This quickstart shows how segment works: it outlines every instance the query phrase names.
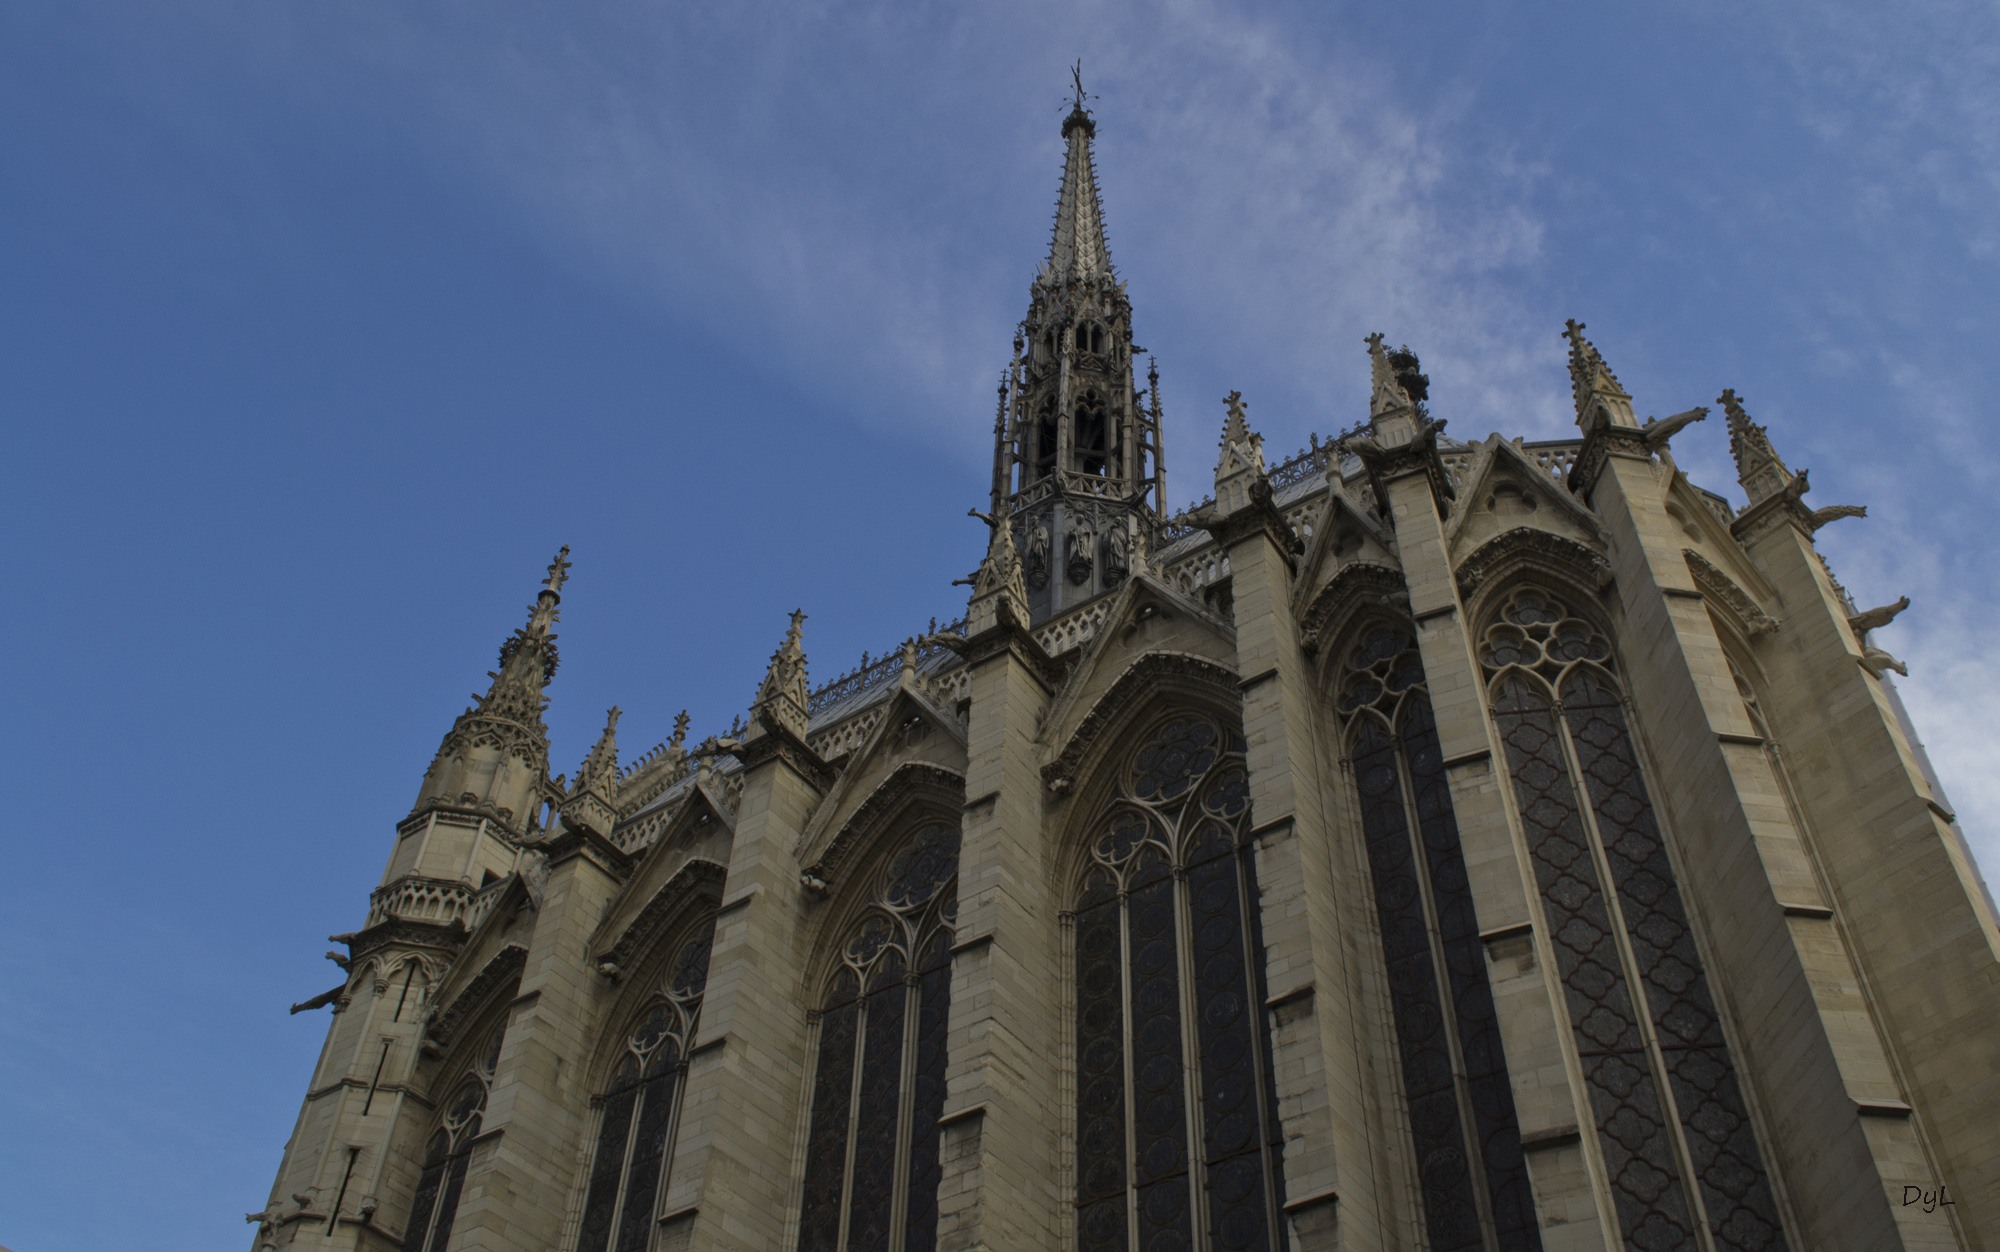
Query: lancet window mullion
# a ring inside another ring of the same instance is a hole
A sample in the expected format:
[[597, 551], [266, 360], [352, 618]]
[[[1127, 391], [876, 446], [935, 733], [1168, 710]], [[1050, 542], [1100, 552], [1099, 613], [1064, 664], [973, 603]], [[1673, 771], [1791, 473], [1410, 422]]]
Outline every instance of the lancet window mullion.
[[1396, 1031], [1406, 1113], [1428, 1246], [1435, 1252], [1531, 1252], [1541, 1246], [1477, 923], [1419, 653], [1406, 627], [1384, 624], [1362, 630], [1343, 667], [1336, 710], [1344, 715]]
[[939, 1118], [942, 1110], [958, 833], [956, 824], [934, 823], [923, 828], [887, 868], [880, 888], [848, 942], [820, 1016], [821, 1027], [807, 1144], [798, 1252], [933, 1252], [936, 1242]]
[[493, 1031], [467, 1076], [457, 1087], [440, 1128], [432, 1135], [402, 1243], [403, 1252], [442, 1252], [449, 1243], [474, 1141], [479, 1135], [506, 1028], [504, 1022]]
[[684, 1096], [687, 1051], [697, 1027], [713, 935], [713, 923], [680, 948], [629, 1038], [610, 1091], [602, 1098], [597, 1143], [588, 1179], [577, 1245], [578, 1252], [648, 1252], [654, 1240], [658, 1205], [665, 1189]]
[[1606, 643], [1550, 593], [1530, 586], [1513, 591], [1485, 633], [1479, 654], [1490, 675], [1491, 708], [1507, 751], [1510, 774], [1599, 1132], [1598, 1140], [1627, 1247], [1694, 1245], [1723, 1252], [1762, 1252], [1787, 1246], [1745, 1102], [1633, 743]]
[[1179, 717], [1165, 722], [1133, 761], [1128, 782], [1108, 811], [1073, 913], [1076, 1052], [1076, 1215], [1079, 1252], [1135, 1252], [1166, 1247], [1231, 1252], [1282, 1247], [1281, 1185], [1273, 1149], [1275, 1112], [1261, 994], [1261, 943], [1255, 942], [1254, 869], [1246, 850], [1248, 804], [1240, 738], [1203, 718]]

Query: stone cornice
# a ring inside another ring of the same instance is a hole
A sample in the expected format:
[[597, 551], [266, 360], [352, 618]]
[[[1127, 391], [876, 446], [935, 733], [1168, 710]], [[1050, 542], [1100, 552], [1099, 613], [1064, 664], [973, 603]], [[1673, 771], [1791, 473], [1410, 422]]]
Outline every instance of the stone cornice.
[[1800, 469], [1782, 490], [1746, 508], [1730, 525], [1731, 534], [1746, 547], [1765, 535], [1789, 523], [1809, 540], [1815, 528], [1812, 513], [1802, 503], [1802, 495], [1809, 490], [1808, 471]]
[[1612, 456], [1651, 462], [1652, 452], [1642, 429], [1598, 421], [1585, 435], [1567, 479], [1568, 489], [1580, 499], [1586, 499], [1606, 463]]
[[1431, 490], [1434, 506], [1440, 518], [1446, 516], [1457, 493], [1450, 482], [1437, 447], [1437, 437], [1444, 429], [1445, 421], [1424, 422], [1409, 442], [1387, 449], [1367, 439], [1351, 440], [1346, 446], [1363, 464], [1375, 496], [1377, 509], [1393, 528], [1394, 520], [1387, 489], [1388, 483], [1415, 473], [1423, 473]]
[[1305, 546], [1274, 502], [1274, 492], [1268, 478], [1260, 475], [1252, 481], [1248, 489], [1250, 502], [1247, 507], [1219, 515], [1212, 513], [1200, 523], [1224, 553], [1234, 544], [1251, 536], [1261, 534], [1268, 538], [1292, 567], [1296, 567], [1296, 556], [1304, 552]]
[[594, 962], [600, 967], [608, 963], [618, 970], [630, 969], [636, 955], [656, 934], [666, 922], [697, 900], [707, 900], [712, 906], [719, 903], [726, 875], [726, 867], [704, 858], [692, 858], [679, 868], [623, 930], [607, 945], [595, 945]]
[[1067, 663], [1050, 656], [1032, 633], [1025, 618], [1015, 611], [1011, 598], [1002, 596], [996, 606], [996, 625], [963, 639], [940, 635], [938, 641], [963, 659], [969, 668], [1004, 654], [1010, 655], [1033, 675], [1046, 690], [1052, 693], [1058, 690], [1068, 669]]
[[1764, 612], [1758, 604], [1723, 571], [1691, 547], [1683, 550], [1685, 560], [1698, 587], [1725, 605], [1739, 620], [1746, 635], [1753, 639], [1778, 630], [1782, 623]]
[[930, 793], [948, 813], [960, 811], [964, 808], [964, 776], [954, 770], [926, 761], [907, 761], [892, 771], [842, 825], [839, 830], [804, 873], [828, 885], [832, 884], [841, 864], [856, 845], [884, 818], [908, 800]]
[[430, 950], [451, 956], [462, 946], [469, 933], [461, 922], [437, 923], [396, 919], [390, 919], [356, 932], [332, 937], [332, 941], [346, 944], [349, 948], [349, 962], [354, 962], [371, 953], [390, 946]]
[[1240, 707], [1239, 674], [1208, 657], [1176, 652], [1151, 652], [1139, 657], [1083, 717], [1058, 756], [1040, 770], [1046, 787], [1058, 795], [1067, 794], [1105, 733], [1121, 725], [1133, 708], [1156, 693], [1163, 679], [1190, 679], [1212, 689], [1226, 707]]
[[729, 750], [741, 763], [746, 774], [771, 761], [780, 761], [823, 794], [832, 787], [839, 773], [825, 761], [781, 718], [760, 718], [759, 724], [764, 733], [747, 739]]
[[1480, 547], [1458, 565], [1455, 572], [1461, 598], [1466, 601], [1499, 570], [1514, 562], [1551, 569], [1594, 591], [1601, 591], [1612, 582], [1612, 570], [1607, 560], [1594, 550], [1572, 539], [1543, 530], [1521, 527], [1501, 534]]
[[629, 876], [635, 859], [604, 836], [593, 830], [562, 820], [556, 834], [539, 847], [547, 857], [550, 871], [577, 857], [588, 859], [608, 875], [621, 881]]
[[526, 962], [527, 948], [520, 944], [508, 944], [493, 956], [466, 984], [463, 990], [435, 1015], [426, 1029], [426, 1035], [443, 1047], [450, 1044], [453, 1033], [483, 1006], [497, 989], [504, 985], [517, 985]]

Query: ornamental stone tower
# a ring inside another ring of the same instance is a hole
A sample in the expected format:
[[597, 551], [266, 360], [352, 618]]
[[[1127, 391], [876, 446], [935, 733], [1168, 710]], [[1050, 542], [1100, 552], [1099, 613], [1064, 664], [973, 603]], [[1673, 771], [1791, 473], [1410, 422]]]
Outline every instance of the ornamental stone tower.
[[1037, 275], [1000, 398], [984, 552], [958, 622], [883, 626], [903, 643], [818, 686], [809, 679], [804, 612], [794, 612], [742, 717], [690, 746], [685, 714], [671, 739], [621, 767], [615, 707], [573, 779], [549, 777], [543, 713], [567, 548], [481, 698], [454, 723], [396, 835], [361, 929], [334, 936], [344, 981], [294, 1009], [332, 1008], [333, 1021], [252, 1246], [418, 1252], [1557, 1252], [2000, 1251], [2000, 926], [1891, 680], [1905, 668], [1870, 638], [1910, 602], [1860, 610], [1814, 545], [1817, 530], [1865, 509], [1806, 504], [1807, 486], [1732, 389], [1720, 392], [1742, 502], [1690, 482], [1672, 452], [1710, 410], [1646, 419], [1578, 321], [1565, 329], [1577, 438], [1455, 440], [1416, 354], [1369, 336], [1345, 436], [1270, 459], [1241, 393], [1222, 401], [1212, 498], [1166, 517], [1156, 371], [1136, 389], [1130, 302], [1109, 264], [1079, 85], [1049, 258]]
[[1143, 555], [1161, 515], [1164, 469], [1160, 450], [1157, 372], [1151, 374], [1150, 408], [1136, 388], [1131, 305], [1109, 259], [1091, 147], [1096, 125], [1085, 110], [1080, 84], [1074, 107], [1062, 126], [1067, 153], [1049, 255], [1033, 279], [1028, 313], [1017, 334], [996, 428], [993, 515], [1010, 520], [1035, 621], [1116, 590]]

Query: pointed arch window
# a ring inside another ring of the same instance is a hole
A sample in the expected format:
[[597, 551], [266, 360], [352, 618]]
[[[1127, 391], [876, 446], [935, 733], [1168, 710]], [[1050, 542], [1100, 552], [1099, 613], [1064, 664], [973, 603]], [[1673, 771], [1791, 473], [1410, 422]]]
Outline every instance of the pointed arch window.
[[934, 1252], [940, 1167], [938, 1118], [942, 1115], [960, 828], [954, 820], [924, 825], [888, 863], [874, 896], [843, 948], [842, 959], [821, 1004], [798, 1252]]
[[1697, 1246], [1696, 1231], [1704, 1227], [1718, 1252], [1759, 1252], [1786, 1247], [1785, 1237], [1720, 1020], [1633, 744], [1608, 645], [1600, 632], [1552, 592], [1530, 585], [1513, 590], [1481, 637], [1480, 653], [1556, 961], [1625, 1242], [1637, 1248]]
[[474, 1141], [478, 1138], [505, 1034], [504, 1022], [493, 1031], [466, 1076], [455, 1086], [442, 1123], [429, 1140], [401, 1252], [443, 1252], [449, 1243]]
[[1077, 470], [1085, 474], [1102, 475], [1107, 472], [1110, 426], [1109, 416], [1103, 398], [1094, 389], [1083, 393], [1077, 403], [1074, 431], [1074, 453]]
[[1275, 1252], [1286, 1243], [1282, 1221], [1282, 1141], [1264, 1013], [1263, 962], [1243, 738], [1234, 726], [1201, 714], [1178, 714], [1156, 725], [1124, 767], [1119, 791], [1102, 816], [1074, 913], [1076, 1054], [1076, 1216], [1079, 1252], [1157, 1252], [1165, 1248], [1205, 1252]]
[[1033, 431], [1034, 446], [1032, 456], [1034, 478], [1039, 479], [1052, 474], [1056, 467], [1058, 452], [1058, 436], [1055, 403], [1052, 398], [1043, 402], [1038, 411]]
[[710, 959], [714, 925], [712, 920], [676, 953], [657, 991], [640, 1011], [639, 1024], [628, 1038], [609, 1090], [602, 1098], [602, 1113], [576, 1252], [645, 1252], [650, 1247], [679, 1121], [688, 1054], [695, 1037]]
[[1485, 1249], [1488, 1232], [1501, 1252], [1540, 1252], [1540, 1240], [1496, 1014], [1421, 658], [1409, 630], [1398, 623], [1365, 627], [1342, 664], [1338, 699], [1358, 796], [1397, 1035], [1408, 1129], [1414, 1146], [1427, 1240], [1431, 1252]]

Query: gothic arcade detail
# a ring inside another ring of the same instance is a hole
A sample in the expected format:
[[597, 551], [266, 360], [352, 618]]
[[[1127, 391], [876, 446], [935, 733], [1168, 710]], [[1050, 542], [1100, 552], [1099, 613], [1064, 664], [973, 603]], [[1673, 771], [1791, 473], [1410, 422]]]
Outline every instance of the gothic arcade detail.
[[959, 831], [954, 824], [934, 820], [922, 827], [890, 861], [863, 916], [852, 928], [817, 1015], [820, 1035], [813, 1084], [798, 1252], [933, 1252], [938, 1222], [939, 1124], [943, 1104]]
[[1706, 1226], [1717, 1248], [1740, 1252], [1786, 1247], [1781, 1224], [1720, 1020], [1639, 765], [1603, 634], [1552, 593], [1528, 584], [1510, 593], [1484, 633], [1480, 651], [1551, 939], [1624, 1238], [1635, 1249], [1689, 1247], [1698, 1223]]
[[1077, 1245], [1084, 1252], [1275, 1251], [1284, 1247], [1281, 1121], [1277, 1115], [1270, 1043], [1263, 1016], [1263, 950], [1249, 841], [1250, 812], [1241, 734], [1213, 716], [1180, 712], [1156, 725], [1122, 767], [1119, 791], [1099, 821], [1074, 915], [1076, 1055]]
[[654, 1232], [658, 1199], [665, 1194], [672, 1147], [676, 1136], [690, 1048], [694, 1041], [710, 963], [714, 925], [712, 919], [679, 949], [659, 987], [642, 1008], [614, 1072], [609, 1090], [598, 1101], [601, 1112], [576, 1252], [648, 1252]]
[[474, 1142], [479, 1136], [506, 1031], [504, 1022], [493, 1030], [476, 1060], [454, 1092], [436, 1131], [431, 1135], [423, 1157], [423, 1166], [402, 1244], [402, 1252], [444, 1252], [449, 1245], [466, 1178]]
[[1400, 1054], [1406, 1120], [1415, 1150], [1430, 1252], [1484, 1249], [1489, 1232], [1501, 1252], [1537, 1252], [1541, 1247], [1499, 1028], [1420, 656], [1408, 628], [1382, 622], [1362, 629], [1341, 670], [1337, 712], [1344, 718], [1372, 880]]

